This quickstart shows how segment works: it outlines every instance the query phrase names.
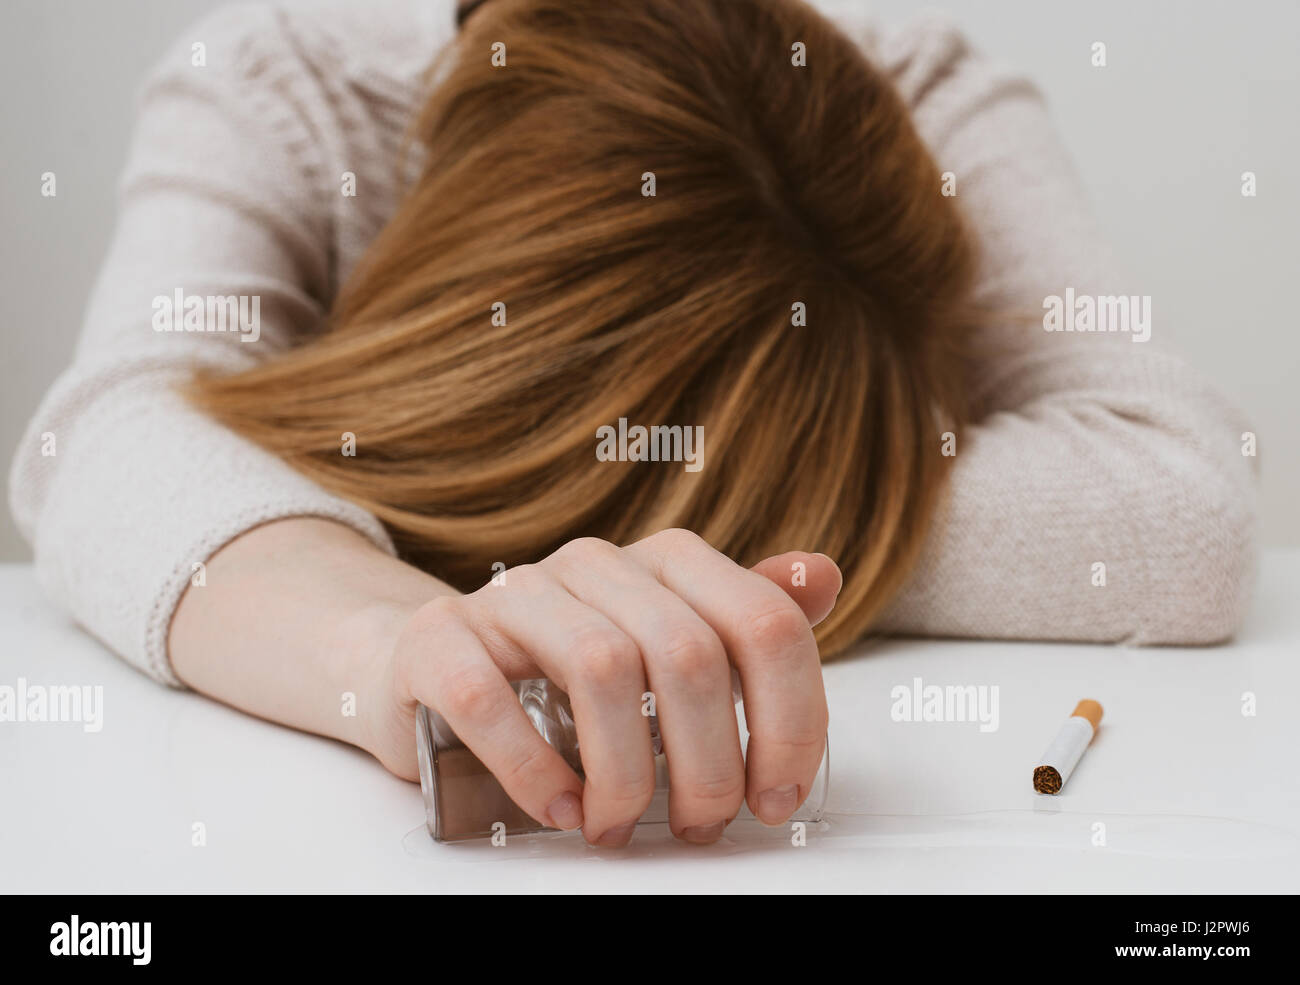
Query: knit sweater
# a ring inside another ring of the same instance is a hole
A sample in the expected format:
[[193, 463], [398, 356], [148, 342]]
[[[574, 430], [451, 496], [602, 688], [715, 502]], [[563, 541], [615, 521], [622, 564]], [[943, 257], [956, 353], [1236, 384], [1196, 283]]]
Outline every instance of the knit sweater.
[[[178, 686], [165, 645], [170, 619], [196, 568], [232, 538], [261, 523], [290, 516], [324, 516], [354, 528], [385, 552], [394, 547], [378, 520], [182, 402], [173, 389], [196, 365], [235, 371], [319, 333], [334, 294], [396, 206], [419, 164], [418, 151], [397, 171], [405, 129], [427, 90], [422, 74], [433, 55], [455, 37], [449, 0], [383, 0], [297, 10], [276, 5], [227, 7], [189, 30], [149, 76], [121, 188], [118, 227], [91, 299], [73, 363], [51, 386], [19, 446], [10, 476], [11, 505], [46, 591], [108, 647], [159, 681]], [[1241, 453], [1246, 422], [1203, 380], [1167, 351], [1157, 302], [1148, 342], [1130, 332], [1047, 331], [1040, 320], [996, 319], [986, 328], [989, 356], [974, 377], [977, 418], [955, 449], [949, 493], [914, 572], [879, 624], [884, 633], [1198, 645], [1228, 638], [1242, 617], [1253, 571], [1255, 459]], [[977, 301], [1041, 314], [1048, 296], [1141, 296], [1145, 292], [1113, 262], [1035, 87], [976, 54], [950, 24], [932, 16], [890, 31], [864, 21], [840, 25], [893, 81], [973, 228], [981, 251]], [[260, 296], [260, 339], [251, 343], [232, 333], [155, 332], [153, 300], [185, 294]], [[345, 171], [355, 176], [355, 196], [341, 194]]]

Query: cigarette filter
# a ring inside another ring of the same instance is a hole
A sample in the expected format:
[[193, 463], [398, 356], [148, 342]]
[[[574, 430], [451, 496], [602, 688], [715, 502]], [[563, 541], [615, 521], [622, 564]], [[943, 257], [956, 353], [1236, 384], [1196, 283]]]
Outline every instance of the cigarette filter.
[[1041, 764], [1033, 770], [1033, 787], [1038, 793], [1057, 794], [1068, 779], [1099, 727], [1103, 713], [1102, 706], [1094, 700], [1086, 699], [1080, 701], [1040, 760]]

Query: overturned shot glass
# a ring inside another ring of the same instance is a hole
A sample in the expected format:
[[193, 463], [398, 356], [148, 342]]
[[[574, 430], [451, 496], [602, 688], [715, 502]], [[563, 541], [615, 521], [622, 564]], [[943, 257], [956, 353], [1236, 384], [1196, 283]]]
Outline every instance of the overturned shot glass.
[[[416, 731], [419, 770], [428, 830], [435, 841], [448, 842], [490, 837], [495, 833], [523, 834], [550, 830], [517, 806], [478, 758], [464, 745], [438, 713], [421, 704], [417, 706]], [[583, 777], [576, 726], [567, 694], [547, 679], [534, 679], [512, 683], [527, 716], [542, 737]], [[653, 801], [637, 823], [668, 823], [668, 770], [656, 715], [649, 720], [655, 757], [656, 785]], [[821, 821], [829, 785], [829, 748], [828, 744], [809, 795], [790, 820]], [[743, 721], [739, 682], [733, 671], [733, 694]], [[742, 806], [741, 817], [749, 813]]]

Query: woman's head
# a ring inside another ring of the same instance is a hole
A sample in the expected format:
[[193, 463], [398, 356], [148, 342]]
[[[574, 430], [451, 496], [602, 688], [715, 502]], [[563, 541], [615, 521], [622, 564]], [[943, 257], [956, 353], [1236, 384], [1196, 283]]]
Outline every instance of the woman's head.
[[[326, 334], [249, 372], [195, 381], [191, 397], [216, 417], [384, 520], [406, 558], [466, 591], [486, 583], [495, 565], [534, 561], [568, 540], [590, 534], [623, 544], [666, 526], [688, 527], [743, 564], [790, 549], [822, 551], [839, 561], [846, 579], [838, 606], [818, 632], [828, 653], [863, 635], [914, 561], [943, 481], [941, 435], [961, 417], [960, 351], [970, 320], [971, 247], [962, 223], [897, 94], [848, 38], [799, 0], [489, 0], [468, 17], [416, 125], [424, 173], [342, 290]], [[640, 424], [703, 429], [702, 469], [689, 471], [681, 461], [610, 461], [597, 454], [598, 430]], [[340, 454], [341, 433], [356, 434], [356, 457]]]

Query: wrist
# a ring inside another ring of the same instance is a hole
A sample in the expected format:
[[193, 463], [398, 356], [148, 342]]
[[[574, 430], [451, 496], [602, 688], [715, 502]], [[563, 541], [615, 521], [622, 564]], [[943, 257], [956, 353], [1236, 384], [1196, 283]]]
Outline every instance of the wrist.
[[[392, 770], [394, 761], [403, 759], [403, 724], [405, 704], [403, 686], [395, 661], [397, 644], [405, 627], [421, 603], [388, 599], [367, 602], [347, 615], [340, 627], [340, 649], [345, 661], [342, 700], [349, 694], [354, 696], [355, 717], [343, 738], [372, 754]], [[413, 743], [409, 751], [413, 762], [414, 750]], [[406, 770], [393, 770], [406, 776]]]

